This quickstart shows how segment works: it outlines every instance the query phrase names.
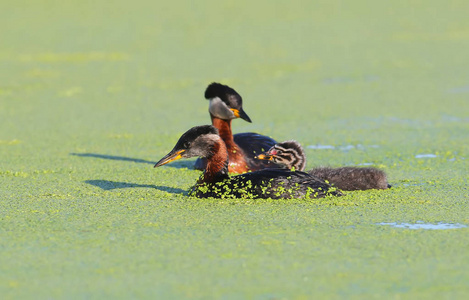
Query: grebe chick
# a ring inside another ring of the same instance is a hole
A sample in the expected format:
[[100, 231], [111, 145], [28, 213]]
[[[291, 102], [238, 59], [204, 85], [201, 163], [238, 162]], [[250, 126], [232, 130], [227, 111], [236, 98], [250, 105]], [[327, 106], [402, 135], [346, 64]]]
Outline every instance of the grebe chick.
[[[240, 118], [248, 122], [252, 121], [244, 111], [242, 105], [242, 97], [233, 89], [229, 86], [214, 82], [207, 87], [205, 93], [205, 97], [209, 102], [209, 111], [213, 126], [216, 127], [227, 148], [229, 157], [229, 163], [228, 170], [232, 173], [243, 173], [268, 168], [276, 168], [276, 166], [268, 161], [256, 160], [254, 157], [272, 147], [277, 142], [269, 137], [251, 132], [232, 134], [231, 123], [233, 119]], [[206, 161], [203, 159], [198, 159], [195, 164], [195, 168], [201, 170], [205, 169]]]
[[[386, 189], [392, 186], [388, 184], [385, 172], [376, 168], [368, 167], [343, 167], [337, 168], [323, 167], [319, 167], [308, 171], [308, 173], [319, 178], [344, 191], [375, 189]], [[258, 155], [258, 159], [271, 161], [283, 168], [290, 169], [294, 168], [295, 170], [304, 171], [306, 163], [306, 157], [302, 146], [294, 140], [290, 140], [275, 145], [264, 154]]]
[[193, 127], [183, 134], [170, 152], [154, 165], [158, 167], [181, 158], [202, 157], [207, 159], [206, 168], [197, 183], [191, 190], [190, 195], [202, 198], [210, 197], [219, 198], [271, 198], [275, 199], [286, 198], [298, 198], [302, 197], [319, 198], [329, 195], [342, 195], [340, 191], [333, 188], [322, 180], [303, 172], [294, 172], [283, 169], [266, 169], [229, 177], [228, 172], [228, 151], [216, 128], [210, 125]]

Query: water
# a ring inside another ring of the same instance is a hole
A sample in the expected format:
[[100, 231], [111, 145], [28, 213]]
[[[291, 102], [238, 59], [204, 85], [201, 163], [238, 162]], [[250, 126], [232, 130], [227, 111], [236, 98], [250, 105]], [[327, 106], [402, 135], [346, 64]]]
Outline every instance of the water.
[[308, 145], [307, 148], [310, 149], [322, 150], [325, 149], [336, 149], [344, 151], [347, 151], [352, 149], [356, 149], [363, 150], [367, 148], [378, 148], [381, 146], [377, 145], [363, 145], [359, 144], [355, 145], [344, 145], [340, 146], [326, 145], [316, 144], [318, 145]]
[[457, 229], [464, 228], [468, 227], [464, 224], [454, 223], [446, 223], [440, 222], [436, 224], [426, 223], [421, 222], [413, 223], [399, 223], [393, 222], [389, 223], [383, 222], [376, 225], [380, 225], [391, 226], [396, 228], [415, 229], [437, 230]]
[[419, 154], [415, 155], [415, 158], [435, 158], [438, 156], [435, 154]]
[[465, 93], [469, 92], [469, 86], [463, 86], [461, 87], [456, 87], [448, 90], [449, 93], [457, 94], [461, 93]]
[[335, 149], [335, 146], [329, 145], [321, 145], [317, 144], [319, 145], [308, 145], [307, 148], [312, 149]]

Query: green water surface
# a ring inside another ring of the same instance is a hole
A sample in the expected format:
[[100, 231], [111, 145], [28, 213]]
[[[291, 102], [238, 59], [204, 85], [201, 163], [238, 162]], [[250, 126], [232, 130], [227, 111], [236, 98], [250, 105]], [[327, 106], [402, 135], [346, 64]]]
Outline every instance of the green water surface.
[[[467, 299], [469, 295], [469, 226], [468, 185], [469, 154], [469, 3], [465, 1], [127, 1], [3, 1], [0, 10], [0, 290], [1, 299], [114, 299], [118, 298], [187, 299]], [[208, 103], [203, 97], [204, 88], [213, 80], [230, 85], [243, 96], [245, 110], [254, 122], [233, 121], [234, 132], [256, 131], [279, 140], [296, 139], [305, 146], [309, 167], [371, 164], [386, 171], [392, 190], [349, 192], [344, 197], [313, 200], [227, 200], [187, 198], [186, 192], [201, 173], [192, 169], [193, 160], [179, 161], [155, 170], [152, 165], [172, 148], [180, 135], [192, 126], [209, 123]], [[378, 224], [383, 223], [461, 224], [462, 228], [443, 230], [406, 229]]]

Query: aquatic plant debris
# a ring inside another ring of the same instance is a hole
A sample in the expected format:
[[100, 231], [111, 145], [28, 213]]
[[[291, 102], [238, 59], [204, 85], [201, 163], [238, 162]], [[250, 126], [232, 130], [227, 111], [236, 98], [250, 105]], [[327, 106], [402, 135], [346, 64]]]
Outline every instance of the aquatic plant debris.
[[398, 223], [394, 222], [390, 223], [386, 223], [382, 222], [384, 223], [378, 223], [377, 225], [391, 226], [397, 228], [402, 228], [416, 230], [416, 229], [433, 230], [438, 230], [457, 229], [464, 228], [468, 227], [468, 226], [464, 224], [454, 223], [446, 223], [440, 222], [435, 224], [429, 223], [418, 223], [420, 222], [414, 223]]
[[[469, 116], [468, 93], [469, 1], [301, 1], [197, 1], [97, 1], [1, 1], [0, 20], [0, 293], [2, 299], [440, 299], [469, 299], [469, 227], [452, 230], [411, 230], [376, 223], [416, 223], [469, 225], [468, 175], [469, 165]], [[193, 169], [194, 159], [154, 169], [155, 161], [166, 154], [186, 129], [211, 122], [203, 89], [214, 80], [234, 87], [243, 97], [246, 111], [254, 123], [232, 120], [233, 133], [256, 132], [280, 140], [296, 139], [307, 146], [308, 169], [318, 166], [336, 167], [369, 162], [386, 171], [391, 190], [346, 192], [344, 196], [315, 199], [201, 199], [187, 195], [202, 173]], [[380, 147], [340, 151], [339, 146], [360, 144]], [[352, 78], [351, 82], [322, 83], [329, 78]], [[414, 158], [418, 154], [435, 154], [437, 158]], [[379, 80], [367, 82], [367, 76], [379, 76]]]

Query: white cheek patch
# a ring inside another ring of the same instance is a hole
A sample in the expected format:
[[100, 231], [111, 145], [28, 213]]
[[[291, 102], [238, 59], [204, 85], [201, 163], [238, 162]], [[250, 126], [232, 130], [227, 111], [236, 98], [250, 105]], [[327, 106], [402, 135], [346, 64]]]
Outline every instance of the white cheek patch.
[[228, 107], [219, 97], [214, 97], [216, 98], [209, 99], [209, 112], [216, 117], [223, 119], [228, 120], [236, 118], [236, 117], [233, 112]]
[[222, 142], [220, 137], [216, 134], [205, 134], [207, 135], [200, 136], [195, 139], [192, 144], [191, 150], [191, 157], [198, 156], [202, 157], [206, 157], [207, 155], [211, 150], [214, 145]]
[[209, 143], [209, 144], [213, 144], [212, 145], [220, 142], [220, 138], [221, 139], [219, 135], [213, 134], [208, 134], [210, 135], [206, 135], [205, 138]]

